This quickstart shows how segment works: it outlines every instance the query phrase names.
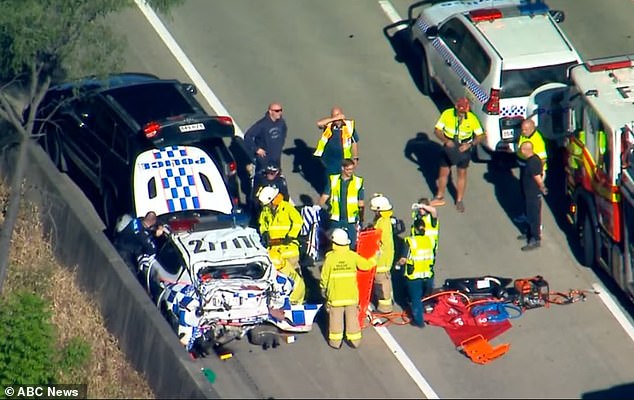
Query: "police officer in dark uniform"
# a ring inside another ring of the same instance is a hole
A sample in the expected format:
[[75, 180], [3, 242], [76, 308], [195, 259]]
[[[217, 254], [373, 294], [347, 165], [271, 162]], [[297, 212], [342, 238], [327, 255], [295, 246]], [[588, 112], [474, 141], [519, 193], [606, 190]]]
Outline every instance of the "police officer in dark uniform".
[[528, 230], [517, 238], [520, 240], [527, 240], [527, 244], [520, 249], [523, 251], [529, 251], [540, 247], [541, 243], [541, 219], [542, 197], [548, 193], [543, 180], [543, 167], [541, 159], [534, 152], [532, 143], [529, 140], [520, 145], [520, 151], [524, 157], [526, 164], [522, 171], [521, 182], [525, 199], [525, 209], [527, 220]]
[[266, 186], [270, 186], [279, 190], [279, 193], [283, 195], [283, 200], [288, 202], [290, 197], [286, 178], [281, 172], [280, 167], [274, 162], [269, 162], [262, 173], [255, 176], [254, 179], [253, 189], [249, 201], [252, 218], [252, 223], [255, 223], [261, 210], [261, 206], [257, 198], [259, 191]]
[[157, 225], [157, 217], [155, 212], [150, 211], [143, 217], [133, 219], [122, 229], [117, 233], [114, 242], [115, 246], [130, 269], [136, 275], [138, 271], [137, 261], [138, 257], [144, 254], [153, 255], [157, 253], [157, 248], [155, 238], [163, 234], [163, 227]]

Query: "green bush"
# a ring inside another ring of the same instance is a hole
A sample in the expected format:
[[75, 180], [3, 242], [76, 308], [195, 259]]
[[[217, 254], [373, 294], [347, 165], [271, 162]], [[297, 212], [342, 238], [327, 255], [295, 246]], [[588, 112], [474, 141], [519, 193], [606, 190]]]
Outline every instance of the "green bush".
[[84, 380], [84, 367], [89, 359], [91, 354], [91, 348], [89, 343], [85, 340], [79, 337], [72, 337], [62, 350], [60, 356], [59, 370], [66, 376], [70, 378], [74, 384]]
[[0, 384], [46, 384], [55, 383], [56, 371], [55, 359], [56, 352], [56, 344], [55, 329], [50, 320], [51, 314], [47, 302], [38, 296], [27, 292], [15, 292], [0, 302]]

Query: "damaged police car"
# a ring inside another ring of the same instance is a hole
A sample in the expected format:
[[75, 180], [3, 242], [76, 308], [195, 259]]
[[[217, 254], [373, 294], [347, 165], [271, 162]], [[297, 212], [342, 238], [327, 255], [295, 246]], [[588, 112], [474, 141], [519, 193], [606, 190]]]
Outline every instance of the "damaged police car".
[[[178, 335], [181, 342], [194, 356], [249, 334], [252, 343], [262, 344], [262, 335], [272, 335], [271, 330], [265, 331], [254, 329], [267, 324], [288, 332], [308, 332], [322, 304], [291, 304], [289, 298], [294, 281], [276, 270], [256, 230], [239, 221], [233, 210], [231, 199], [220, 173], [210, 157], [201, 149], [193, 146], [174, 146], [165, 148], [148, 150], [137, 157], [133, 173], [135, 213], [138, 218], [151, 211], [156, 212], [158, 224], [163, 227], [163, 234], [156, 237], [156, 254], [139, 254], [137, 264], [139, 276], [152, 299]], [[121, 232], [131, 216], [117, 224], [117, 232]]]

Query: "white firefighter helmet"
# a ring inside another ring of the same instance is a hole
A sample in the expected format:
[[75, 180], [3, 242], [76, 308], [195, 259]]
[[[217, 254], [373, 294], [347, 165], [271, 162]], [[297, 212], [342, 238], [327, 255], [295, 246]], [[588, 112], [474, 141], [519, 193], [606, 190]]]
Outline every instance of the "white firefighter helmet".
[[373, 211], [387, 211], [392, 210], [392, 206], [390, 202], [386, 197], [381, 194], [376, 194], [370, 201], [370, 209]]
[[331, 239], [335, 244], [344, 246], [350, 244], [350, 240], [347, 233], [344, 229], [338, 228], [337, 228], [332, 231]]
[[258, 199], [262, 204], [263, 205], [267, 205], [272, 202], [275, 197], [279, 194], [279, 189], [276, 188], [271, 186], [266, 186], [262, 188], [261, 188], [258, 194]]

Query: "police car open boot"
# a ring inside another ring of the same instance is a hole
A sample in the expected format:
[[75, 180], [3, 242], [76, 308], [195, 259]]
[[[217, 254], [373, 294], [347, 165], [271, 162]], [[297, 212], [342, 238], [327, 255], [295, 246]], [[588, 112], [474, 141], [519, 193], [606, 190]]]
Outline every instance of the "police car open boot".
[[529, 243], [521, 248], [522, 251], [528, 251], [536, 249], [540, 247], [541, 245], [540, 241], [538, 240], [530, 240]]

